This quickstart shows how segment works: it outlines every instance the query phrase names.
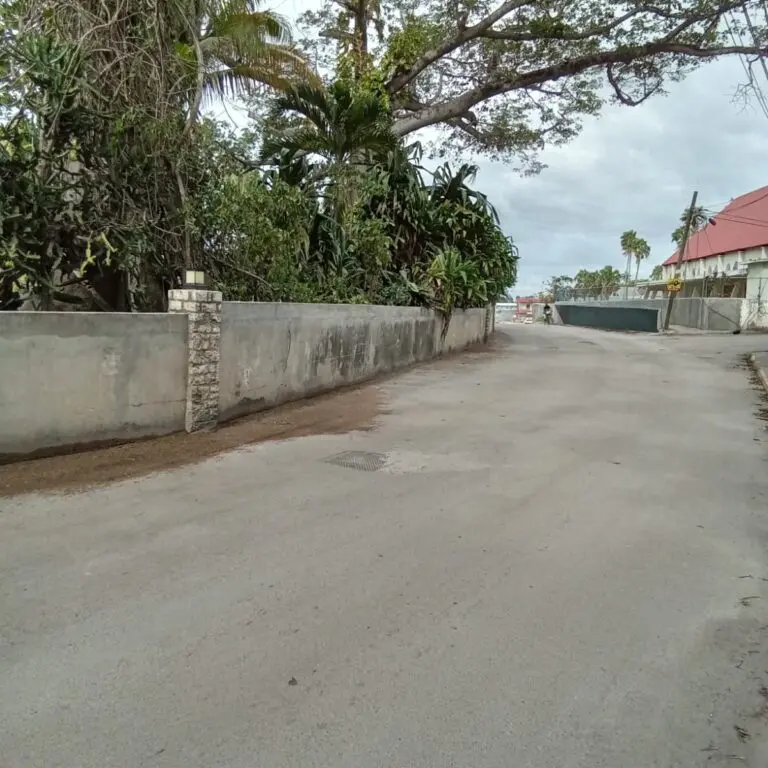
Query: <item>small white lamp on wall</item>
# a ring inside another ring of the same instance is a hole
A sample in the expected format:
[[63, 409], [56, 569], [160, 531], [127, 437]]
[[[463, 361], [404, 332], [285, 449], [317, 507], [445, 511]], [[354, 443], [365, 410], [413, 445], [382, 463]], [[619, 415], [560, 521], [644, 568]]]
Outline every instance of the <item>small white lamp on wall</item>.
[[205, 271], [185, 270], [184, 287], [189, 288], [200, 288], [205, 287]]

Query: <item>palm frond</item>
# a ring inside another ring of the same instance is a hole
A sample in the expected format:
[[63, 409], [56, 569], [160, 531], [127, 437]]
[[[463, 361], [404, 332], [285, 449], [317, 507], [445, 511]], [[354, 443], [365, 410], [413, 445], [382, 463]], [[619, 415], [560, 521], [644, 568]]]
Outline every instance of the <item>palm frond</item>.
[[333, 105], [328, 97], [328, 93], [324, 88], [308, 83], [299, 83], [288, 90], [278, 95], [275, 101], [275, 108], [279, 111], [298, 114], [310, 122], [322, 133], [329, 133], [334, 113]]
[[284, 17], [269, 11], [260, 11], [252, 13], [237, 12], [217, 16], [212, 19], [209, 32], [205, 37], [228, 37], [241, 43], [246, 49], [250, 46], [267, 43], [286, 45], [292, 43], [292, 33], [289, 21]]
[[264, 139], [260, 154], [260, 163], [266, 163], [277, 155], [286, 154], [325, 154], [326, 144], [316, 131], [309, 127], [301, 127], [283, 133], [278, 136], [269, 136]]

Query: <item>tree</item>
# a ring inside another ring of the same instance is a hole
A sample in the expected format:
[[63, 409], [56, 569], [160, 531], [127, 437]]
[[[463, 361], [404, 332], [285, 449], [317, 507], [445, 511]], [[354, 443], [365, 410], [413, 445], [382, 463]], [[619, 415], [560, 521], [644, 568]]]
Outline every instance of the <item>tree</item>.
[[281, 131], [265, 136], [261, 150], [261, 162], [268, 163], [280, 158], [294, 161], [314, 156], [322, 158], [325, 162], [315, 175], [315, 181], [328, 183], [330, 193], [329, 200], [338, 224], [343, 210], [353, 204], [362, 179], [361, 167], [371, 165], [375, 157], [384, 155], [396, 147], [398, 140], [392, 132], [390, 114], [382, 99], [374, 93], [352, 88], [343, 81], [337, 81], [329, 89], [308, 83], [295, 86], [275, 98], [273, 111], [299, 118], [297, 122]]
[[[91, 310], [162, 310], [167, 289], [180, 284], [180, 268], [191, 263], [230, 299], [385, 303], [435, 307], [448, 319], [453, 308], [484, 306], [514, 284], [518, 253], [485, 195], [472, 188], [476, 167], [441, 165], [428, 182], [417, 146], [406, 147], [393, 132], [390, 104], [382, 92], [345, 77], [326, 91], [313, 83], [295, 84], [275, 100], [276, 116], [264, 145], [276, 153], [267, 171], [257, 161], [253, 137], [233, 135], [198, 113], [204, 93], [214, 95], [268, 80], [235, 67], [234, 53], [251, 64], [286, 60], [252, 53], [275, 30], [269, 17], [254, 17], [254, 2], [115, 0], [107, 4], [93, 0], [0, 0], [0, 68], [5, 79], [0, 110], [0, 308], [53, 309], [65, 304]], [[349, 178], [353, 195], [338, 194]]]
[[279, 90], [286, 90], [292, 85], [303, 81], [319, 83], [319, 79], [302, 55], [293, 48], [290, 24], [283, 17], [271, 11], [261, 9], [262, 0], [204, 0], [195, 4], [195, 17], [188, 19], [175, 46], [176, 53], [185, 61], [203, 89], [218, 96], [231, 95], [243, 96], [251, 93], [255, 86], [262, 85]]
[[636, 284], [638, 281], [640, 265], [643, 260], [647, 260], [650, 256], [651, 251], [650, 246], [644, 238], [639, 238], [635, 254], [636, 265], [635, 280]]
[[87, 0], [18, 0], [0, 3], [0, 70], [7, 75], [0, 104], [0, 192], [0, 253], [4, 269], [0, 300], [7, 304], [29, 300], [36, 306], [51, 307], [51, 301], [79, 301], [92, 308], [163, 307], [166, 290], [178, 281], [180, 268], [200, 261], [204, 247], [189, 216], [197, 189], [203, 184], [215, 158], [222, 159], [216, 144], [221, 138], [199, 124], [198, 112], [203, 96], [248, 89], [258, 84], [286, 85], [293, 76], [311, 76], [305, 62], [289, 45], [287, 27], [278, 16], [259, 9], [257, 0], [173, 0], [116, 0], [107, 4]]
[[627, 285], [630, 280], [630, 270], [632, 258], [636, 263], [636, 267], [635, 282], [637, 282], [641, 262], [649, 257], [650, 253], [650, 247], [646, 240], [640, 238], [635, 230], [630, 230], [623, 233], [620, 240], [622, 251], [627, 259], [627, 267], [625, 277]]
[[377, 94], [354, 90], [341, 80], [327, 89], [309, 84], [300, 84], [277, 96], [273, 106], [276, 111], [298, 115], [302, 119], [297, 126], [265, 139], [261, 152], [262, 161], [266, 162], [284, 152], [290, 155], [319, 155], [332, 167], [339, 168], [361, 157], [363, 153], [386, 153], [396, 146], [397, 140], [392, 131], [389, 111]]
[[628, 230], [621, 235], [620, 242], [622, 252], [626, 259], [626, 269], [624, 277], [627, 285], [630, 279], [630, 269], [632, 259], [636, 252], [639, 238], [636, 231], [632, 230]]
[[606, 266], [599, 270], [596, 277], [596, 281], [599, 291], [599, 295], [607, 299], [616, 292], [621, 282], [622, 276], [618, 269], [610, 266]]
[[572, 286], [574, 282], [574, 278], [564, 275], [552, 276], [545, 284], [545, 293], [553, 302], [562, 301], [570, 300], [572, 293]]
[[[474, 150], [498, 156], [521, 158], [532, 171], [538, 167], [533, 156], [546, 144], [567, 142], [579, 132], [583, 116], [596, 114], [604, 103], [603, 88], [608, 84], [614, 101], [632, 107], [663, 91], [666, 82], [679, 80], [703, 62], [725, 55], [759, 55], [766, 36], [760, 0], [678, 0], [674, 3], [598, 0], [499, 0], [495, 5], [487, 0], [476, 2], [420, 3], [415, 0], [327, 0], [322, 11], [306, 13], [301, 21], [310, 32], [305, 43], [332, 74], [382, 89], [394, 109], [396, 131], [401, 137], [428, 126], [440, 126], [450, 135], [439, 145], [460, 152]], [[756, 45], [735, 44], [730, 32], [746, 31], [745, 9], [751, 11]]]
[[576, 275], [574, 279], [574, 288], [577, 298], [586, 298], [598, 296], [597, 289], [597, 272], [593, 272], [582, 268]]
[[654, 281], [660, 281], [663, 277], [663, 265], [657, 265], [653, 267], [650, 275], [650, 279]]
[[[707, 225], [709, 219], [702, 206], [696, 206], [693, 211], [689, 236], [702, 229]], [[679, 250], [682, 244], [685, 234], [685, 227], [688, 219], [689, 209], [686, 209], [681, 215], [679, 220], [681, 224], [672, 233], [671, 238]]]

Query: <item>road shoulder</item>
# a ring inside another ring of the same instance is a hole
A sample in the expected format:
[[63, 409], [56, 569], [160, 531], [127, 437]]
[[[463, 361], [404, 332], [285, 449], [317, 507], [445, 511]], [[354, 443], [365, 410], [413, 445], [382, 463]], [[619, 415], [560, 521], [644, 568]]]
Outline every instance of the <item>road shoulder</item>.
[[757, 352], [749, 355], [749, 361], [753, 368], [760, 382], [767, 394], [768, 394], [768, 352]]

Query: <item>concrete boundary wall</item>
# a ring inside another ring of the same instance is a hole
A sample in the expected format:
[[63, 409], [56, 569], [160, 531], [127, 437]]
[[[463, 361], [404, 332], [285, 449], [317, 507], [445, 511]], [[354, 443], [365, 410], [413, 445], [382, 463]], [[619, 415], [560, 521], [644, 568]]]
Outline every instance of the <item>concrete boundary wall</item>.
[[214, 427], [223, 420], [360, 381], [484, 341], [493, 329], [493, 307], [455, 312], [444, 337], [441, 316], [419, 308], [375, 306], [225, 303], [218, 292], [187, 288], [169, 292], [169, 314], [49, 312], [0, 312], [0, 462], [35, 454], [54, 453], [82, 446]]
[[446, 336], [442, 340], [442, 320], [436, 313], [419, 308], [357, 305], [317, 305], [225, 302], [222, 307], [219, 416], [224, 420], [368, 379], [484, 340], [493, 324], [488, 322], [488, 310], [480, 309], [454, 312]]
[[121, 314], [62, 312], [0, 312], [0, 458], [59, 449], [67, 446], [161, 435], [184, 429], [187, 368], [187, 317], [164, 314]]
[[[744, 299], [723, 298], [678, 298], [674, 300], [671, 325], [714, 331], [732, 331], [742, 327]], [[659, 329], [663, 326], [667, 305], [667, 298], [657, 299], [638, 299], [603, 301], [578, 301], [560, 302], [555, 306], [585, 306], [618, 308], [625, 307], [635, 307], [660, 310]]]

